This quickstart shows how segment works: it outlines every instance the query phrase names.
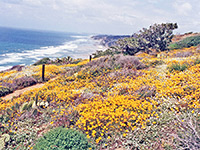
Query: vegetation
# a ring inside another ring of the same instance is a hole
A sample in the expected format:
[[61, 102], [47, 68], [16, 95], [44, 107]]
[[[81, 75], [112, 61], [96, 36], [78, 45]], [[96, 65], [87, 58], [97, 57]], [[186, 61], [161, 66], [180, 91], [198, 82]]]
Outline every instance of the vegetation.
[[114, 56], [112, 55], [123, 53], [121, 51], [114, 47], [110, 47], [110, 48], [104, 51], [100, 50], [98, 50], [94, 53], [92, 54], [93, 56], [93, 58], [98, 58], [104, 56], [108, 56], [109, 55]]
[[151, 50], [155, 50], [158, 51], [158, 52], [167, 50], [167, 48], [173, 36], [173, 30], [178, 28], [177, 24], [175, 23], [167, 23], [165, 24], [155, 24], [149, 27], [149, 29], [144, 28], [141, 30], [140, 30], [138, 34], [133, 34], [132, 37], [128, 38], [125, 38], [118, 41], [119, 47], [123, 49], [125, 54], [133, 55], [140, 51], [149, 53], [153, 51]]
[[200, 36], [190, 36], [192, 37], [187, 37], [184, 39], [178, 42], [173, 43], [169, 45], [169, 49], [178, 49], [187, 48], [193, 46], [198, 46], [196, 45], [200, 44]]
[[82, 61], [82, 59], [74, 59], [69, 56], [67, 57], [59, 58], [53, 59], [55, 60], [48, 58], [43, 58], [32, 65], [34, 65], [35, 66], [45, 64], [54, 64], [58, 65], [71, 64], [76, 64]]
[[7, 87], [0, 86], [0, 97], [4, 96], [12, 92], [13, 92], [13, 90]]
[[76, 150], [83, 150], [92, 149], [92, 144], [89, 143], [88, 140], [85, 135], [79, 132], [72, 129], [68, 129], [60, 127], [52, 130], [47, 133], [42, 137], [40, 138], [36, 144], [33, 149], [38, 150], [69, 150], [67, 149]]
[[168, 69], [170, 72], [175, 71], [183, 71], [187, 69], [189, 65], [187, 64], [174, 63], [168, 67]]
[[[145, 53], [140, 53], [135, 56], [131, 56], [120, 54], [114, 54], [107, 51], [111, 55], [99, 57], [94, 59], [90, 62], [87, 60], [75, 60], [68, 63], [62, 63], [61, 59], [56, 59], [59, 63], [46, 65], [46, 78], [56, 78], [45, 83], [43, 87], [28, 91], [18, 97], [14, 97], [10, 100], [0, 99], [0, 148], [13, 150], [16, 149], [28, 150], [33, 149], [96, 149], [98, 150], [122, 148], [127, 149], [138, 149], [142, 150], [151, 149], [163, 149], [167, 150], [182, 149], [200, 149], [200, 113], [200, 55], [198, 47], [192, 47], [169, 51], [156, 52], [156, 56]], [[41, 78], [41, 65], [22, 68], [24, 71], [16, 70], [10, 70], [0, 73], [0, 79], [2, 84], [0, 88], [6, 88], [13, 89], [17, 86], [31, 85], [35, 79], [38, 83]], [[24, 82], [27, 80], [31, 82]]]
[[42, 58], [42, 59], [33, 64], [33, 65], [37, 65], [48, 64], [51, 62], [50, 58]]
[[[0, 72], [0, 96], [4, 96], [16, 90], [42, 82], [42, 76], [41, 78], [42, 72], [42, 66], [40, 65], [35, 65], [37, 66], [32, 66], [22, 67], [24, 68], [19, 70], [19, 67], [15, 67], [12, 69], [6, 71]], [[80, 66], [88, 62], [88, 60], [77, 59], [73, 59], [73, 60], [69, 58], [70, 62], [66, 63], [64, 63], [60, 61], [57, 61], [60, 63], [48, 64], [46, 65], [45, 70], [45, 80], [47, 81], [61, 73], [70, 72], [71, 68], [70, 67], [76, 66]], [[63, 59], [56, 59], [59, 60], [65, 60], [65, 58], [61, 58]], [[61, 63], [63, 64], [61, 67]]]

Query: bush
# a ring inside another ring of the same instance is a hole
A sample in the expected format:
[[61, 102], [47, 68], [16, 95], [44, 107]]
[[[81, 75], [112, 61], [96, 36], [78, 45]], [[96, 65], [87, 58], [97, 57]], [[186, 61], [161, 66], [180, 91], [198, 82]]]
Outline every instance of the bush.
[[22, 69], [26, 66], [20, 65], [16, 65], [11, 68], [5, 71], [17, 70], [18, 71], [22, 71]]
[[126, 68], [131, 69], [129, 68], [136, 69], [144, 69], [146, 67], [137, 57], [131, 56], [125, 56], [121, 54], [122, 55], [107, 56], [94, 60], [88, 63], [86, 66], [88, 66], [92, 69], [91, 70], [99, 69], [98, 70], [108, 69], [113, 70], [122, 68]]
[[65, 64], [77, 64], [83, 60], [81, 58], [75, 59], [74, 59], [69, 56], [67, 57], [53, 59], [47, 58], [43, 58], [32, 65], [36, 65], [35, 66], [37, 65], [50, 64], [62, 65]]
[[48, 64], [52, 61], [51, 60], [50, 58], [42, 58], [42, 59], [33, 64], [33, 65], [37, 66], [36, 65]]
[[13, 92], [13, 90], [7, 87], [0, 87], [0, 97], [4, 96], [12, 92]]
[[168, 69], [170, 72], [175, 71], [184, 71], [185, 70], [190, 66], [187, 64], [173, 63], [172, 65], [168, 67]]
[[18, 89], [21, 88], [33, 85], [37, 83], [37, 80], [35, 78], [27, 76], [25, 76], [14, 80], [13, 83], [15, 83], [18, 87]]
[[2, 86], [8, 88], [12, 91], [16, 90], [17, 89], [17, 85], [15, 83], [3, 82], [2, 81]]
[[113, 47], [110, 48], [104, 51], [100, 50], [98, 50], [94, 53], [92, 54], [93, 56], [93, 58], [98, 58], [103, 56], [112, 55], [119, 54], [122, 52], [118, 50]]
[[35, 150], [66, 150], [70, 149], [71, 150], [86, 150], [93, 147], [92, 144], [89, 143], [88, 140], [83, 133], [81, 133], [72, 129], [68, 129], [60, 127], [54, 129], [47, 133], [42, 137], [41, 137], [33, 148]]
[[33, 85], [37, 83], [37, 80], [34, 78], [29, 76], [26, 76], [13, 80], [13, 83], [3, 82], [2, 83], [0, 86], [0, 97], [3, 96], [4, 96], [11, 93], [16, 90], [19, 89], [29, 86]]
[[155, 24], [148, 29], [144, 28], [141, 30], [140, 30], [138, 34], [136, 34], [132, 35], [132, 37], [119, 40], [118, 43], [120, 48], [124, 49], [124, 53], [126, 54], [133, 55], [140, 51], [146, 52], [149, 53], [153, 51], [151, 50], [155, 50], [158, 51], [158, 52], [167, 50], [167, 48], [173, 36], [173, 30], [178, 28], [177, 24], [169, 23], [165, 23], [167, 24]]
[[195, 60], [194, 65], [200, 64], [200, 59], [198, 58], [196, 59]]
[[188, 37], [178, 42], [170, 44], [169, 47], [169, 49], [176, 49], [187, 48], [193, 46], [198, 46], [196, 45], [200, 44], [200, 36], [191, 36], [193, 37]]

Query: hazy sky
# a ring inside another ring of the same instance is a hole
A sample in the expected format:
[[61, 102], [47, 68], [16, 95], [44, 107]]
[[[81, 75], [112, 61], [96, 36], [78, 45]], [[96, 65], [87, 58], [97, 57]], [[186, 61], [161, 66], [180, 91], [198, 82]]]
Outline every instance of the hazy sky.
[[73, 32], [90, 33], [124, 34], [131, 34], [137, 31], [143, 27], [148, 27], [154, 23], [171, 22], [177, 22], [180, 28], [174, 32], [178, 33], [189, 32], [191, 31], [196, 32], [200, 32], [200, 0], [0, 0], [0, 26], [23, 28], [38, 29]]

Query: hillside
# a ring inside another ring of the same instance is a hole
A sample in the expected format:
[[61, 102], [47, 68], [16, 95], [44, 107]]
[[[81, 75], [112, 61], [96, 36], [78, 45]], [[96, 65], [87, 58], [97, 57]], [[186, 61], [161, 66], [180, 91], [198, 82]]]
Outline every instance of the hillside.
[[[180, 37], [178, 41], [172, 43], [173, 31], [178, 28], [177, 23], [165, 23], [151, 25], [148, 29], [144, 28], [134, 35], [127, 37], [101, 36], [95, 38], [102, 38], [107, 42], [115, 40], [115, 45], [104, 51], [97, 51], [90, 60], [74, 59], [70, 57], [53, 60], [48, 58], [44, 58], [31, 66], [16, 66], [6, 71], [0, 72], [0, 97], [0, 121], [0, 149], [25, 149], [43, 150], [74, 149], [114, 150], [125, 149], [138, 150], [157, 149], [161, 150], [188, 149], [195, 150], [200, 148], [200, 56], [200, 36], [197, 35], [188, 37], [184, 36]], [[45, 78], [40, 74], [45, 71]]]
[[[199, 112], [200, 106], [200, 50], [196, 47], [191, 47], [182, 49], [158, 53], [157, 56], [142, 53], [136, 56], [125, 56], [121, 55], [107, 56], [97, 58], [88, 63], [87, 59], [76, 64], [58, 65], [46, 65], [46, 77], [50, 78], [56, 76], [56, 79], [48, 81], [40, 88], [28, 91], [18, 97], [14, 97], [10, 100], [1, 99], [0, 114], [1, 124], [0, 122], [1, 135], [0, 139], [4, 141], [0, 146], [9, 149], [32, 149], [38, 138], [51, 129], [60, 126], [75, 129], [84, 133], [92, 144], [91, 149], [115, 149], [120, 147], [126, 149], [176, 149], [190, 146], [199, 149], [199, 131], [200, 116]], [[1, 73], [1, 80], [8, 83], [27, 75], [34, 77], [41, 78], [41, 66], [34, 66], [26, 67], [19, 71], [13, 70]]]

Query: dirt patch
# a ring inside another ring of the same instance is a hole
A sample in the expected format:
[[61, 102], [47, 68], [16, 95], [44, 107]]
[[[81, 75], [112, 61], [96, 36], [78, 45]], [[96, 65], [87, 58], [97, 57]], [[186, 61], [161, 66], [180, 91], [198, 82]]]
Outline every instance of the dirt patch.
[[41, 83], [39, 84], [38, 84], [24, 88], [23, 89], [14, 91], [14, 92], [3, 97], [0, 97], [4, 100], [8, 100], [14, 98], [12, 97], [17, 97], [24, 93], [24, 92], [34, 89], [42, 87], [44, 84], [45, 83]]
[[[3, 97], [0, 97], [4, 100], [8, 100], [14, 98], [12, 97], [17, 97], [24, 93], [24, 92], [29, 91], [33, 89], [36, 89], [41, 87], [45, 85], [45, 83], [39, 83], [34, 85], [18, 90], [14, 91], [14, 92], [7, 95]], [[58, 77], [59, 76], [55, 77], [49, 80], [48, 82], [56, 80]]]

